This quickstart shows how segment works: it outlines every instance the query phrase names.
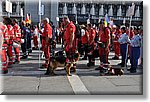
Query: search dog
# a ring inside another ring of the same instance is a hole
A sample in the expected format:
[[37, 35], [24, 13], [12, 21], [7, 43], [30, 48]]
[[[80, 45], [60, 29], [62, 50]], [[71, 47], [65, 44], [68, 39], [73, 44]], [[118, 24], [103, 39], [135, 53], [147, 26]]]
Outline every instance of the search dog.
[[52, 75], [52, 76], [56, 75], [54, 71], [59, 67], [65, 67], [67, 75], [70, 76], [71, 76], [71, 71], [70, 70], [73, 66], [73, 64], [77, 64], [75, 63], [79, 60], [80, 56], [79, 52], [77, 51], [75, 51], [75, 53], [71, 55], [73, 58], [71, 61], [66, 62], [67, 57], [68, 58], [65, 53], [65, 51], [57, 51], [59, 52], [55, 53], [55, 55], [51, 57], [49, 62], [47, 70], [45, 74], [46, 75]]

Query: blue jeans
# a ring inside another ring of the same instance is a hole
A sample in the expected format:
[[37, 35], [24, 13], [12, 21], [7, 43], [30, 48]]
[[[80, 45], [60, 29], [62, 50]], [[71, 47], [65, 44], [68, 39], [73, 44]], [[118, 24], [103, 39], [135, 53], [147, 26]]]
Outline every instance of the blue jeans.
[[126, 55], [127, 48], [127, 44], [120, 44], [120, 51], [122, 58], [122, 63], [125, 64], [125, 59], [127, 62], [126, 58], [127, 54]]
[[131, 66], [131, 70], [136, 70], [136, 69], [138, 65], [138, 60], [140, 57], [140, 47], [131, 47], [130, 54], [130, 58]]

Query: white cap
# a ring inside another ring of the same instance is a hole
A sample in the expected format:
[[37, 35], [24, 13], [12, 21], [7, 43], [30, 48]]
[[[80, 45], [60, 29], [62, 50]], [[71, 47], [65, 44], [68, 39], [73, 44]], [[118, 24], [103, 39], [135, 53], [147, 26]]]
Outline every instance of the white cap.
[[116, 28], [116, 25], [113, 25], [113, 28]]
[[49, 22], [49, 18], [45, 18], [44, 21], [45, 19], [48, 24]]

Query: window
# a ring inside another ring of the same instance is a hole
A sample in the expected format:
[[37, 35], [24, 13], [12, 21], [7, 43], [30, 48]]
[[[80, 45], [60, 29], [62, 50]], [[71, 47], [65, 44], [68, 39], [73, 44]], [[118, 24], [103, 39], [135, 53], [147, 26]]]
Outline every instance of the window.
[[59, 3], [58, 12], [58, 14], [63, 14], [63, 4], [61, 3]]
[[87, 4], [86, 7], [86, 13], [89, 14], [90, 12], [90, 4]]
[[77, 4], [76, 8], [77, 6], [76, 10], [77, 8], [77, 14], [81, 14], [81, 4]]
[[13, 3], [12, 6], [12, 12], [16, 12], [17, 8], [17, 4], [15, 3]]
[[4, 2], [2, 2], [2, 12], [6, 12], [6, 3]]
[[67, 4], [67, 12], [68, 14], [72, 14], [72, 4]]
[[123, 17], [126, 16], [126, 6], [124, 5], [122, 5], [122, 15]]
[[99, 14], [99, 4], [96, 4], [95, 7], [95, 15], [98, 16]]

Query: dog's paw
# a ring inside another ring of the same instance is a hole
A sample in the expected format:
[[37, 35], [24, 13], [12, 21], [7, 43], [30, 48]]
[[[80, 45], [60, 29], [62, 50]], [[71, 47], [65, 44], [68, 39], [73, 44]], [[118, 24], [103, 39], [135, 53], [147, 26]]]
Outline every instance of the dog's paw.
[[51, 73], [52, 76], [56, 76], [58, 74], [54, 73]]
[[73, 76], [71, 74], [67, 74], [67, 76]]

